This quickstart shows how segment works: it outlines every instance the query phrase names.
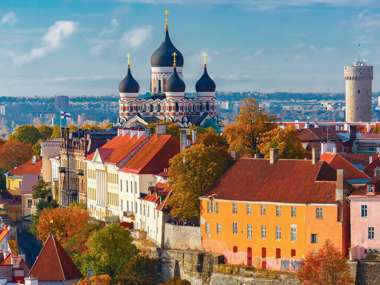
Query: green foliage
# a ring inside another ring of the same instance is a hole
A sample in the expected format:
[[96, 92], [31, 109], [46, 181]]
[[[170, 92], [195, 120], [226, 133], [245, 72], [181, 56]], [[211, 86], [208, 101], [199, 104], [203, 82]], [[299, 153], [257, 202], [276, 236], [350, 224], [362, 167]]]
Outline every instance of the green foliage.
[[201, 129], [199, 130], [199, 134], [197, 140], [197, 142], [206, 146], [211, 146], [224, 149], [227, 150], [229, 146], [227, 141], [225, 137], [216, 133], [215, 129], [211, 128]]
[[53, 125], [52, 131], [51, 138], [55, 139], [56, 138], [60, 138], [61, 136], [61, 128], [59, 126], [55, 125], [54, 127]]
[[16, 128], [12, 134], [10, 135], [10, 139], [13, 140], [27, 144], [29, 144], [33, 145], [39, 141], [43, 137], [37, 128], [31, 125], [24, 125]]
[[170, 160], [169, 175], [169, 183], [173, 191], [168, 203], [171, 208], [170, 214], [175, 218], [180, 219], [192, 219], [199, 217], [199, 202], [198, 197], [204, 194], [208, 189], [225, 171], [231, 163], [231, 158], [227, 152], [212, 146], [206, 146], [202, 144], [196, 144], [178, 154]]
[[259, 147], [260, 152], [266, 156], [264, 157], [269, 157], [270, 148], [274, 148], [278, 149], [281, 158], [294, 159], [304, 159], [307, 153], [298, 137], [295, 128], [290, 127], [283, 129], [277, 127], [268, 132], [264, 134], [261, 140], [262, 141]]
[[40, 141], [38, 142], [32, 146], [32, 150], [34, 155], [39, 156], [40, 156], [41, 152], [41, 146]]
[[86, 244], [87, 246], [87, 250], [81, 257], [81, 269], [83, 274], [86, 274], [88, 269], [91, 268], [97, 275], [102, 274], [108, 274], [111, 278], [116, 279], [118, 276], [123, 274], [127, 266], [138, 253], [137, 248], [132, 243], [132, 238], [129, 232], [117, 224], [111, 224], [98, 231], [94, 232], [90, 237]]
[[137, 255], [130, 260], [127, 265], [124, 271], [117, 278], [118, 282], [122, 284], [129, 285], [147, 285], [156, 284], [159, 277], [157, 273], [157, 260], [144, 256]]
[[37, 128], [40, 133], [42, 139], [45, 140], [49, 138], [51, 138], [53, 132], [53, 128], [49, 126], [45, 125], [40, 125], [42, 126], [38, 126]]
[[33, 199], [38, 199], [37, 208], [37, 220], [35, 221], [38, 221], [38, 216], [40, 212], [44, 209], [49, 208], [56, 208], [58, 207], [58, 203], [52, 198], [52, 193], [50, 185], [48, 183], [44, 182], [42, 178], [40, 178], [37, 183], [33, 188], [32, 193]]

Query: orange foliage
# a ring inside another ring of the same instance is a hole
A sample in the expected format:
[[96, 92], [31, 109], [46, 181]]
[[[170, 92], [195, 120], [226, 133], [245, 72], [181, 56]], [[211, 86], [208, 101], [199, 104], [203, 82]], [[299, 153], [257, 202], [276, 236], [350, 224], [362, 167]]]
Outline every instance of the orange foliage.
[[[50, 233], [52, 233], [56, 237], [59, 242], [65, 246], [74, 238], [78, 239], [75, 243], [77, 247], [80, 246], [84, 246], [84, 244], [87, 238], [85, 234], [82, 233], [88, 229], [89, 221], [89, 216], [86, 210], [79, 207], [74, 206], [74, 207], [65, 208], [45, 209], [41, 211], [36, 228], [37, 229], [38, 237], [41, 241], [45, 241]], [[85, 239], [84, 241], [81, 241], [82, 237]]]
[[33, 153], [31, 145], [16, 141], [10, 140], [0, 145], [0, 168], [5, 170], [9, 170], [26, 162], [32, 157]]
[[336, 249], [330, 241], [327, 241], [319, 251], [310, 253], [306, 257], [303, 264], [298, 272], [298, 277], [303, 284], [308, 285], [332, 285], [339, 284], [346, 285], [353, 284], [353, 281], [347, 261], [343, 256], [338, 249]]
[[111, 281], [111, 279], [109, 275], [105, 274], [101, 275], [96, 275], [89, 278], [86, 278], [81, 280], [76, 283], [76, 285], [110, 285]]

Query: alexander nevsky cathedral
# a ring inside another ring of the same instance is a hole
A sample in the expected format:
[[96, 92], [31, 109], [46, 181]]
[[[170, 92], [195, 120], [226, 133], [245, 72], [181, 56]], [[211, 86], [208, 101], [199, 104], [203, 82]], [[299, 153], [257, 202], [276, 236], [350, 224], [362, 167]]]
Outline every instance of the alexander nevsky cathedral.
[[177, 124], [184, 129], [192, 126], [213, 127], [218, 128], [221, 124], [216, 114], [215, 83], [208, 74], [207, 69], [207, 54], [204, 60], [203, 73], [200, 77], [195, 86], [196, 94], [192, 95], [185, 94], [186, 88], [183, 78], [184, 57], [181, 53], [174, 45], [170, 39], [168, 25], [168, 12], [165, 11], [165, 39], [151, 57], [151, 69], [150, 94], [139, 95], [140, 88], [138, 82], [134, 79], [131, 69], [130, 58], [128, 61], [128, 69], [125, 78], [120, 82], [119, 87], [120, 100], [119, 103], [119, 125], [124, 128], [143, 128], [152, 123], [165, 122], [172, 122]]

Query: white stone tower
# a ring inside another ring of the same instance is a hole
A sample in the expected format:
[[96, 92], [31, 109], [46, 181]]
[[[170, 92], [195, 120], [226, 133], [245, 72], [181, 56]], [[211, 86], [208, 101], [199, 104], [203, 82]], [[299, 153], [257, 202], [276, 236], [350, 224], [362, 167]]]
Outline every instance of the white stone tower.
[[363, 61], [356, 61], [353, 65], [344, 67], [345, 89], [346, 113], [346, 122], [350, 123], [361, 122], [370, 122], [372, 118], [371, 108], [372, 90], [373, 70], [373, 66], [368, 65]]

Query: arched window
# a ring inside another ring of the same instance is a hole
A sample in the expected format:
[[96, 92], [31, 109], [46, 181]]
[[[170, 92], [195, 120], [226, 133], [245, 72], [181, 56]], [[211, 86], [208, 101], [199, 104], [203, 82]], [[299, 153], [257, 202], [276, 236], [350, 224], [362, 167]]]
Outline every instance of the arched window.
[[208, 110], [210, 109], [209, 102], [206, 102], [206, 111], [210, 111]]
[[178, 112], [179, 110], [179, 106], [178, 102], [175, 102], [175, 111]]
[[161, 111], [161, 107], [159, 103], [157, 106], [157, 112], [160, 112]]
[[200, 106], [200, 110], [202, 113], [203, 109], [203, 104], [201, 102]]
[[153, 112], [153, 104], [150, 104], [150, 112]]

